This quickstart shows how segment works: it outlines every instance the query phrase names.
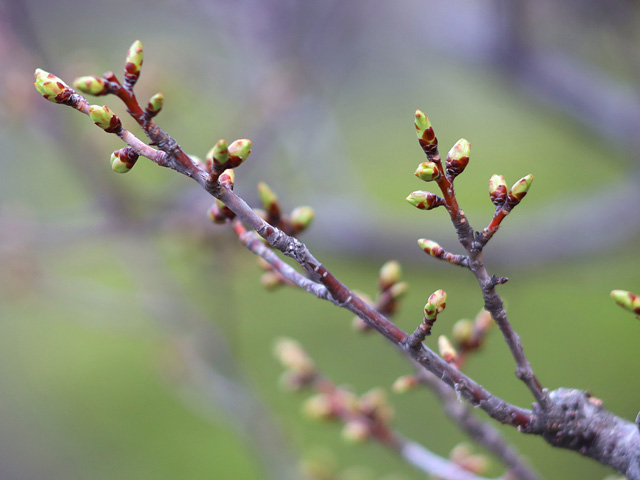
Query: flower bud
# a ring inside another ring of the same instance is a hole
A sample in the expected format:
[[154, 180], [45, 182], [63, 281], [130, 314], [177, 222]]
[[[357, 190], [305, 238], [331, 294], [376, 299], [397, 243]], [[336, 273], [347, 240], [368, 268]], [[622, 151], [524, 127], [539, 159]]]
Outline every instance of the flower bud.
[[108, 85], [106, 81], [100, 77], [94, 76], [82, 76], [84, 77], [79, 77], [74, 80], [73, 85], [74, 88], [86, 94], [97, 96], [106, 95], [109, 91]]
[[366, 421], [360, 420], [353, 420], [346, 423], [343, 428], [342, 433], [342, 438], [346, 441], [350, 443], [363, 443], [369, 438], [371, 434], [371, 430], [369, 426]]
[[452, 337], [454, 342], [458, 345], [464, 346], [469, 344], [473, 337], [473, 322], [467, 319], [461, 319], [454, 323], [452, 330]]
[[437, 165], [433, 162], [422, 162], [413, 174], [425, 182], [436, 180], [441, 176]]
[[260, 182], [258, 185], [258, 192], [260, 200], [264, 208], [269, 215], [280, 215], [280, 208], [277, 196], [273, 190], [264, 182]]
[[533, 175], [529, 174], [521, 179], [512, 186], [508, 193], [507, 202], [509, 206], [513, 208], [516, 205], [521, 202], [521, 201], [527, 193], [530, 187], [533, 180]]
[[438, 339], [438, 347], [440, 355], [447, 363], [451, 363], [455, 362], [457, 358], [457, 354], [455, 350], [451, 344], [449, 340], [445, 335], [441, 335]]
[[139, 155], [134, 151], [132, 147], [127, 147], [120, 149], [113, 152], [110, 159], [111, 166], [113, 171], [117, 173], [127, 173], [132, 169], [136, 162], [139, 157]]
[[490, 312], [484, 309], [482, 309], [477, 315], [473, 321], [474, 329], [480, 332], [483, 332], [490, 328], [495, 322]]
[[434, 241], [426, 239], [419, 239], [418, 244], [425, 252], [432, 256], [436, 257], [440, 257], [444, 253], [444, 249], [440, 245]]
[[114, 133], [122, 128], [121, 122], [117, 115], [112, 112], [107, 106], [92, 105], [90, 106], [89, 115], [95, 124], [109, 133]]
[[447, 293], [443, 290], [438, 290], [429, 296], [428, 302], [425, 305], [424, 309], [424, 313], [427, 320], [432, 321], [436, 319], [437, 315], [443, 311], [446, 306]]
[[390, 290], [391, 296], [393, 300], [397, 300], [404, 296], [408, 290], [409, 286], [410, 285], [406, 282], [398, 282], [391, 286]]
[[624, 290], [613, 290], [610, 294], [611, 296], [619, 306], [636, 314], [636, 315], [640, 315], [640, 296]]
[[312, 360], [299, 343], [292, 339], [286, 338], [282, 338], [276, 342], [274, 349], [274, 353], [282, 365], [289, 370], [297, 374], [304, 376], [309, 376], [315, 374], [316, 368]]
[[54, 75], [38, 68], [34, 73], [36, 80], [34, 84], [38, 92], [46, 99], [54, 103], [65, 103], [74, 92], [69, 86], [64, 83], [61, 79]]
[[232, 190], [234, 186], [235, 182], [235, 171], [232, 169], [227, 169], [219, 176], [218, 181], [223, 185]]
[[308, 418], [314, 420], [331, 420], [335, 415], [330, 400], [327, 395], [319, 394], [311, 397], [306, 400], [303, 405], [303, 414]]
[[261, 279], [260, 277], [260, 282], [265, 289], [269, 291], [273, 291], [284, 284], [284, 282], [280, 275], [279, 275], [274, 271], [270, 271], [262, 274]]
[[415, 115], [415, 122], [414, 122], [418, 139], [421, 146], [425, 152], [434, 152], [437, 147], [438, 142], [431, 124], [429, 120], [425, 114], [419, 110], [416, 110]]
[[221, 202], [218, 199], [210, 208], [207, 212], [207, 214], [211, 220], [213, 222], [217, 224], [226, 224], [227, 220], [235, 217], [235, 214], [230, 210]]
[[418, 190], [420, 191], [413, 191], [410, 195], [406, 197], [406, 201], [412, 205], [419, 209], [428, 210], [435, 208], [444, 204], [444, 199], [437, 195], [430, 192], [424, 191]]
[[146, 111], [149, 116], [153, 118], [160, 112], [163, 106], [164, 101], [164, 97], [162, 93], [155, 93], [150, 99], [146, 108]]
[[379, 272], [378, 281], [379, 288], [381, 291], [386, 290], [398, 282], [399, 282], [402, 274], [402, 270], [401, 265], [396, 260], [391, 260], [384, 263]]
[[141, 42], [137, 39], [128, 50], [125, 62], [125, 71], [124, 75], [126, 84], [130, 87], [133, 86], [139, 77], [141, 68], [143, 61], [143, 48]]
[[315, 215], [313, 208], [306, 206], [299, 206], [292, 211], [290, 217], [291, 226], [295, 234], [299, 233], [305, 230], [309, 227], [313, 220]]
[[418, 384], [418, 381], [415, 376], [411, 375], [405, 375], [407, 376], [402, 376], [396, 379], [391, 388], [393, 392], [398, 393], [405, 393], [411, 390], [415, 389]]
[[208, 153], [206, 157], [206, 165], [208, 170], [211, 171], [213, 167], [221, 168], [229, 159], [229, 155], [227, 143], [225, 139], [220, 139], [216, 144]]
[[247, 159], [251, 151], [251, 141], [247, 139], [240, 139], [233, 142], [228, 148], [228, 152], [230, 157], [229, 160], [231, 163], [233, 168], [237, 167]]
[[489, 181], [489, 190], [490, 198], [493, 203], [497, 207], [503, 205], [507, 197], [507, 188], [506, 183], [502, 175], [493, 174]]
[[470, 143], [465, 139], [460, 139], [451, 149], [448, 154], [446, 160], [446, 169], [448, 177], [452, 179], [456, 177], [463, 172], [467, 165], [468, 165], [470, 152]]

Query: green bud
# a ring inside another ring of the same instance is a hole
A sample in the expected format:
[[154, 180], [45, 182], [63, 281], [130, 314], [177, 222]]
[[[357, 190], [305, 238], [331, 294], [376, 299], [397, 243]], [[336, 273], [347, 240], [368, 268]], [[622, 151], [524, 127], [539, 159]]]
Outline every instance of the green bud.
[[139, 157], [139, 155], [130, 147], [127, 147], [120, 149], [113, 152], [110, 159], [111, 166], [113, 171], [117, 173], [127, 173], [132, 169]]
[[135, 83], [140, 73], [143, 61], [143, 48], [141, 42], [137, 39], [131, 46], [128, 51], [125, 62], [125, 78], [129, 78]]
[[99, 77], [95, 76], [82, 76], [84, 77], [79, 77], [74, 80], [73, 85], [74, 88], [86, 94], [97, 96], [105, 95], [109, 93], [108, 86], [107, 82], [103, 79]]
[[391, 388], [393, 392], [398, 393], [405, 393], [411, 390], [415, 389], [418, 384], [418, 381], [415, 376], [411, 375], [405, 375], [407, 376], [402, 376], [396, 379]]
[[263, 206], [268, 213], [271, 213], [275, 210], [279, 210], [279, 205], [277, 196], [273, 190], [264, 182], [260, 182], [258, 185], [258, 191], [260, 200]]
[[215, 145], [208, 153], [206, 157], [206, 163], [208, 170], [211, 170], [214, 166], [219, 168], [226, 164], [229, 158], [228, 146], [226, 140], [220, 139]]
[[36, 69], [34, 74], [36, 79], [34, 85], [39, 93], [46, 99], [54, 103], [65, 103], [74, 92], [69, 86], [64, 83], [61, 79], [54, 75], [38, 68]]
[[232, 167], [236, 167], [238, 166], [247, 159], [251, 151], [251, 141], [247, 139], [240, 139], [235, 141], [228, 147], [229, 159], [232, 164]]
[[425, 317], [430, 321], [434, 321], [439, 313], [443, 311], [446, 306], [447, 295], [445, 291], [440, 289], [430, 295], [429, 299], [424, 308]]
[[233, 190], [233, 189], [235, 182], [235, 171], [232, 169], [227, 169], [219, 176], [218, 181], [225, 186], [230, 189]]
[[508, 193], [507, 202], [511, 208], [516, 205], [521, 202], [521, 201], [527, 193], [530, 187], [533, 180], [533, 175], [529, 174], [521, 179], [512, 186]]
[[409, 286], [408, 282], [399, 282], [390, 287], [390, 292], [393, 299], [393, 300], [397, 300], [404, 296], [408, 290]]
[[381, 291], [386, 290], [398, 282], [399, 282], [402, 274], [402, 269], [400, 263], [394, 260], [391, 260], [384, 263], [379, 272], [378, 281], [379, 288]]
[[303, 405], [303, 414], [308, 418], [314, 420], [331, 420], [335, 415], [330, 400], [327, 395], [319, 394], [311, 397], [306, 400]]
[[640, 296], [624, 290], [614, 290], [610, 292], [611, 296], [619, 306], [636, 314], [636, 315], [640, 315]]
[[431, 124], [429, 120], [424, 113], [419, 110], [416, 110], [415, 115], [415, 122], [414, 122], [418, 139], [421, 146], [425, 152], [433, 152], [437, 147], [438, 142]]
[[306, 206], [299, 206], [292, 211], [290, 217], [291, 226], [295, 233], [299, 233], [305, 230], [309, 227], [313, 220], [315, 215], [313, 208]]
[[103, 129], [107, 132], [112, 133], [117, 131], [122, 127], [121, 122], [117, 115], [116, 115], [106, 106], [90, 105], [89, 115], [96, 125]]
[[285, 338], [278, 339], [274, 347], [274, 354], [283, 366], [290, 371], [302, 376], [309, 376], [316, 373], [316, 368], [313, 361], [299, 343], [293, 339]]
[[437, 165], [433, 162], [422, 162], [418, 167], [414, 173], [417, 177], [426, 182], [437, 180], [441, 176]]
[[418, 244], [425, 252], [432, 256], [436, 257], [440, 257], [444, 253], [444, 249], [440, 245], [434, 241], [426, 239], [419, 239]]
[[371, 430], [369, 426], [366, 421], [362, 420], [353, 420], [347, 422], [344, 426], [342, 432], [342, 438], [347, 442], [356, 444], [365, 442], [369, 438], [371, 434]]
[[452, 337], [454, 341], [457, 345], [468, 345], [473, 337], [473, 322], [467, 319], [461, 319], [454, 323], [452, 330]]
[[502, 175], [493, 174], [489, 181], [489, 192], [491, 201], [497, 206], [502, 206], [507, 198], [507, 188], [506, 183]]
[[445, 335], [441, 335], [438, 339], [438, 347], [440, 355], [447, 363], [452, 363], [456, 361], [457, 357], [457, 352], [453, 347], [449, 340]]
[[470, 148], [470, 143], [465, 139], [460, 139], [451, 149], [447, 155], [446, 166], [447, 175], [452, 179], [456, 177], [464, 171], [469, 162]]
[[406, 197], [406, 201], [412, 205], [419, 209], [425, 210], [429, 210], [435, 208], [444, 204], [444, 199], [433, 193], [419, 190], [420, 191], [413, 191], [410, 195]]
[[216, 202], [208, 209], [207, 214], [208, 216], [213, 223], [220, 224], [225, 224], [228, 218], [226, 214], [220, 207]]
[[146, 112], [147, 112], [149, 116], [153, 117], [157, 115], [161, 110], [163, 106], [164, 101], [164, 97], [162, 93], [155, 93], [150, 99], [146, 108]]

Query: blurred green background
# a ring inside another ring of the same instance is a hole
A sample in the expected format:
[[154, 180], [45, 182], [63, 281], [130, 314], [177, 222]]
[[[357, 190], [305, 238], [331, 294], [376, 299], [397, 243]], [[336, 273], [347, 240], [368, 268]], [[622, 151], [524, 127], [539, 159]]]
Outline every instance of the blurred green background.
[[[639, 408], [640, 379], [635, 375], [640, 323], [608, 299], [614, 287], [640, 292], [638, 160], [640, 104], [638, 93], [638, 8], [634, 2], [431, 1], [365, 2], [280, 0], [95, 2], [6, 0], [0, 7], [0, 303], [0, 475], [3, 479], [222, 478], [237, 479], [296, 478], [299, 459], [331, 457], [339, 470], [363, 466], [374, 479], [416, 479], [425, 477], [376, 444], [344, 445], [338, 425], [311, 423], [299, 414], [305, 395], [288, 395], [277, 386], [281, 370], [270, 353], [276, 337], [292, 336], [305, 346], [328, 377], [361, 393], [377, 386], [387, 387], [410, 366], [377, 335], [361, 336], [350, 330], [351, 315], [292, 288], [264, 292], [255, 260], [224, 227], [211, 225], [205, 214], [212, 200], [191, 181], [142, 160], [128, 176], [113, 175], [107, 158], [121, 143], [95, 128], [85, 116], [42, 100], [32, 88], [34, 68], [50, 70], [70, 83], [75, 76], [121, 71], [126, 49], [137, 38], [145, 45], [145, 65], [136, 91], [141, 102], [160, 89], [167, 103], [157, 120], [191, 154], [203, 156], [218, 138], [252, 138], [253, 154], [238, 171], [236, 191], [257, 206], [256, 182], [264, 180], [277, 190], [286, 210], [305, 203], [317, 209], [316, 223], [302, 239], [323, 263], [350, 287], [375, 295], [377, 270], [386, 259], [399, 258], [411, 288], [395, 321], [405, 330], [415, 329], [427, 296], [439, 287], [449, 292], [448, 306], [436, 328], [444, 334], [458, 318], [472, 318], [482, 306], [475, 280], [466, 272], [429, 259], [415, 246], [417, 237], [433, 238], [451, 251], [460, 251], [444, 211], [421, 212], [407, 206], [404, 196], [424, 186], [412, 174], [422, 157], [411, 125], [416, 107], [431, 118], [444, 153], [462, 135], [472, 143], [471, 164], [456, 182], [459, 200], [476, 230], [489, 223], [492, 210], [485, 188], [492, 173], [504, 174], [509, 184], [531, 172], [536, 178], [528, 197], [508, 219], [485, 253], [491, 273], [511, 278], [500, 290], [534, 369], [544, 386], [587, 388], [617, 415], [633, 420]], [[399, 431], [443, 456], [464, 439], [427, 391], [392, 397]], [[592, 461], [498, 426], [546, 479], [601, 479], [612, 472]], [[491, 391], [526, 408], [533, 400], [515, 376], [513, 361], [495, 330], [484, 349], [467, 363], [466, 371]], [[124, 118], [124, 109], [108, 97], [104, 101]], [[494, 461], [488, 475], [500, 476], [502, 467]]]

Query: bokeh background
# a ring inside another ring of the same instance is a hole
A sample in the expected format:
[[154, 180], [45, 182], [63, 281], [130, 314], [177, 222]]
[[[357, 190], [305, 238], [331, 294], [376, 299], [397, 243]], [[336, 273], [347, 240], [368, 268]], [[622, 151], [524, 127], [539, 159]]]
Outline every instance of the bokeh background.
[[[302, 342], [327, 376], [360, 392], [390, 384], [410, 368], [381, 338], [353, 333], [349, 314], [292, 289], [265, 292], [255, 260], [224, 227], [211, 225], [205, 213], [212, 200], [190, 180], [142, 161], [126, 176], [111, 173], [108, 157], [121, 144], [75, 111], [45, 102], [33, 89], [33, 70], [39, 66], [71, 82], [75, 76], [121, 71], [126, 50], [135, 38], [145, 45], [145, 65], [136, 91], [140, 100], [162, 90], [167, 102], [157, 121], [191, 154], [203, 156], [218, 138], [252, 138], [251, 159], [238, 170], [236, 191], [257, 206], [256, 182], [264, 180], [277, 191], [286, 210], [302, 203], [316, 208], [317, 220], [303, 239], [314, 253], [349, 286], [374, 295], [378, 267], [390, 257], [402, 261], [411, 289], [395, 321], [406, 330], [414, 329], [427, 296], [439, 287], [448, 291], [450, 301], [437, 329], [445, 333], [456, 319], [474, 317], [482, 302], [472, 276], [426, 257], [416, 246], [416, 239], [428, 236], [452, 251], [460, 251], [444, 211], [420, 212], [405, 204], [405, 195], [424, 186], [412, 175], [422, 156], [411, 124], [416, 107], [427, 112], [445, 151], [461, 136], [472, 142], [471, 164], [456, 182], [459, 199], [476, 230], [489, 223], [493, 208], [485, 191], [489, 176], [499, 172], [511, 183], [531, 172], [536, 178], [528, 197], [510, 216], [485, 252], [490, 272], [511, 278], [500, 290], [534, 369], [545, 386], [587, 388], [617, 414], [633, 420], [640, 407], [637, 369], [640, 323], [608, 299], [611, 288], [640, 291], [639, 241], [640, 7], [635, 1], [458, 0], [452, 1], [228, 0], [140, 1], [0, 0], [0, 471], [2, 479], [176, 479], [299, 479], [298, 461], [311, 458], [372, 479], [416, 479], [425, 477], [377, 445], [345, 446], [338, 425], [311, 423], [299, 414], [304, 397], [285, 393], [277, 386], [281, 371], [270, 353], [276, 337], [291, 336]], [[464, 439], [427, 391], [392, 397], [398, 430], [443, 456]], [[545, 479], [601, 479], [613, 472], [590, 460], [501, 428]], [[468, 362], [467, 372], [504, 399], [527, 408], [532, 399], [517, 378], [506, 347], [495, 330], [483, 351]], [[105, 102], [124, 117], [123, 108], [108, 97]], [[495, 461], [488, 474], [500, 476], [502, 467]]]

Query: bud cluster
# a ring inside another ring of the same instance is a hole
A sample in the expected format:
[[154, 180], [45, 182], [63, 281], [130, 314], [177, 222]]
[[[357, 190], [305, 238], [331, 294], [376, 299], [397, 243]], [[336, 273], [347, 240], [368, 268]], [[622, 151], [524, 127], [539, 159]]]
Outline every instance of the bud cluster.
[[216, 144], [208, 153], [206, 157], [206, 163], [207, 171], [218, 174], [227, 169], [235, 168], [242, 164], [248, 157], [251, 151], [251, 141], [247, 139], [239, 139], [228, 145], [225, 139], [220, 139]]

